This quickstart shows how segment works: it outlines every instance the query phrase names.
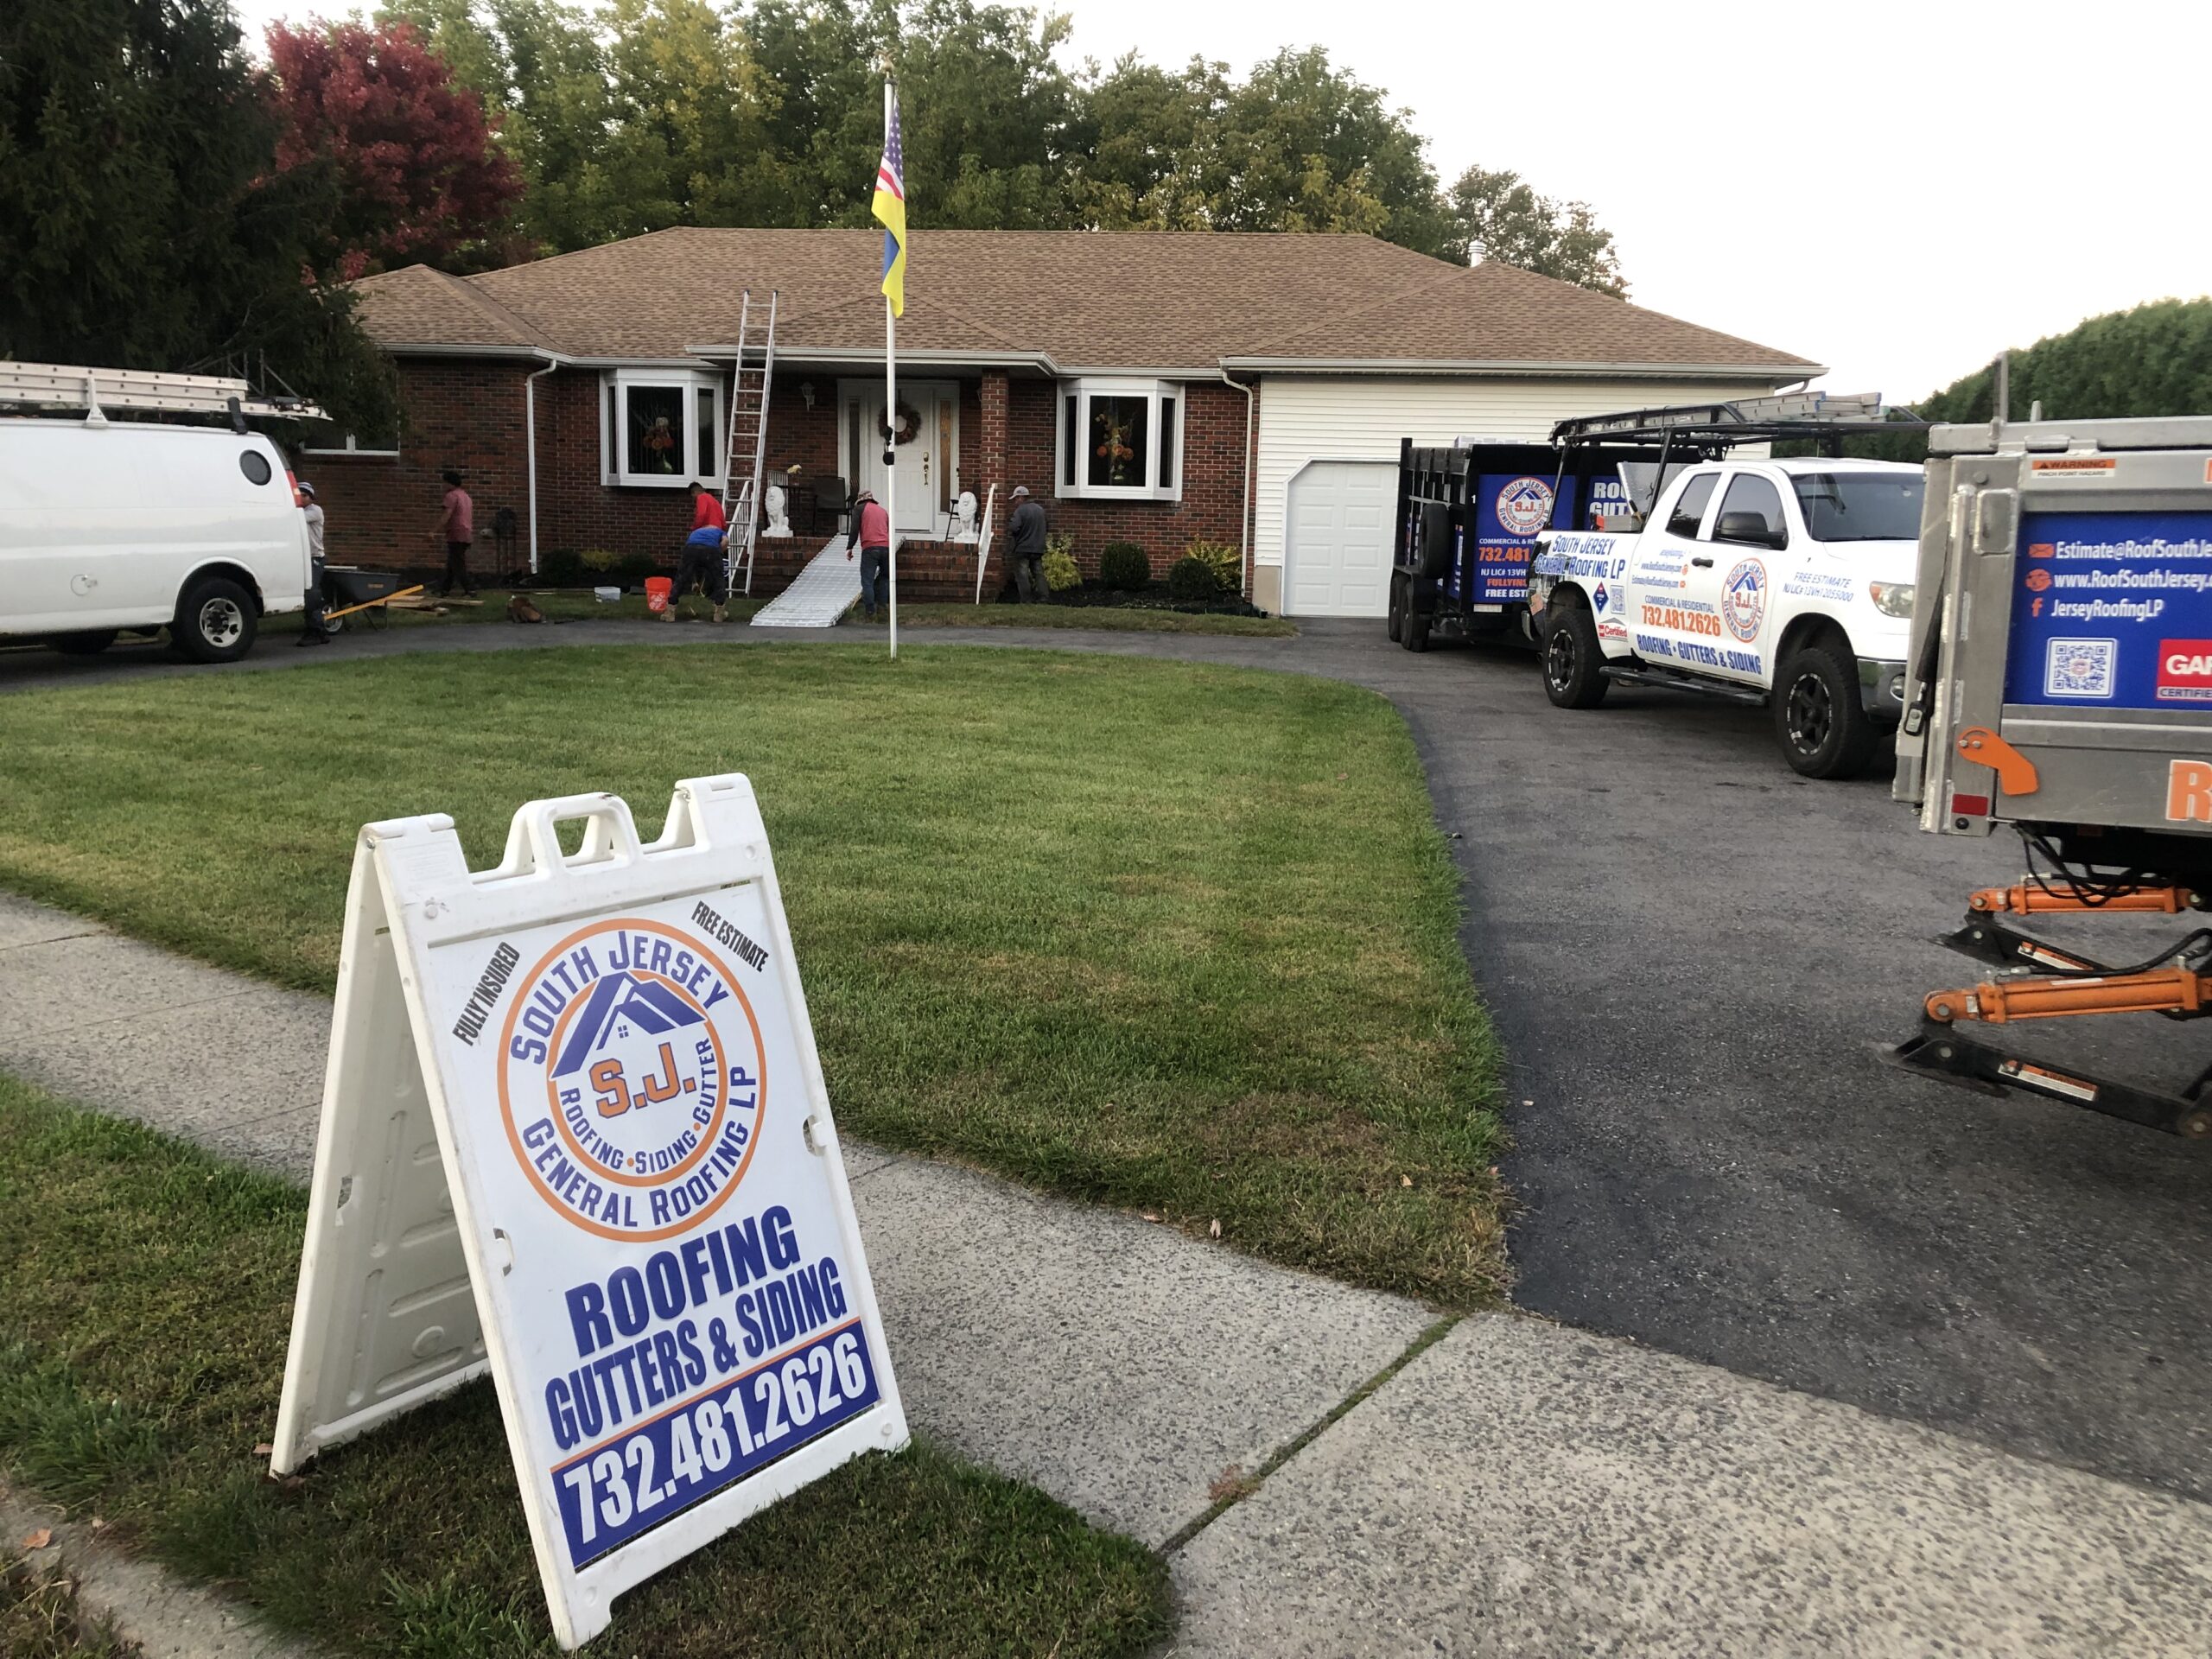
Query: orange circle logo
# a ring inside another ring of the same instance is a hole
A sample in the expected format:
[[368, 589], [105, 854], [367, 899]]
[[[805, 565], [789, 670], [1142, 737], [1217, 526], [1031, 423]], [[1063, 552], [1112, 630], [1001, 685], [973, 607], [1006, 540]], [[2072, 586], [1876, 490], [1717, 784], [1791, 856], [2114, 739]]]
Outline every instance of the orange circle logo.
[[2040, 593], [2047, 590], [2052, 586], [2053, 579], [2050, 572], [2038, 567], [2031, 569], [2024, 578], [2024, 585], [2030, 591]]
[[513, 1152], [543, 1198], [573, 1224], [607, 1238], [646, 1242], [683, 1232], [720, 1207], [738, 1186], [757, 1144], [765, 1095], [760, 1029], [748, 1000], [722, 961], [697, 940], [661, 922], [620, 918], [595, 923], [558, 942], [521, 979], [500, 1039], [499, 1107]]

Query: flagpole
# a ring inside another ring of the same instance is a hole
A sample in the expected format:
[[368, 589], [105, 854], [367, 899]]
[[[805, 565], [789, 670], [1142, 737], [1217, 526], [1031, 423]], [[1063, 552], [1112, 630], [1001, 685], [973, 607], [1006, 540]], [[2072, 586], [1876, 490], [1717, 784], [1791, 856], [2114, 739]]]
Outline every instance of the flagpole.
[[[889, 434], [885, 439], [886, 484], [888, 550], [889, 653], [892, 660], [896, 660], [898, 639], [898, 609], [896, 481], [896, 452], [899, 420], [895, 389], [895, 315], [890, 294], [884, 296], [887, 333], [885, 423]], [[889, 134], [895, 117], [895, 84], [887, 78], [885, 87], [885, 131]]]

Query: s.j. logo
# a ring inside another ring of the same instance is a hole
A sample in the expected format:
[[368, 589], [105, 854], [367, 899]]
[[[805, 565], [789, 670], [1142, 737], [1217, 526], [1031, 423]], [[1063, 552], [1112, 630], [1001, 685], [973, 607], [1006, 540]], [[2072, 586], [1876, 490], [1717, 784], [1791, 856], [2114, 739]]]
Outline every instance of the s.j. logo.
[[541, 1197], [576, 1225], [605, 1237], [648, 1242], [681, 1232], [718, 1208], [738, 1186], [758, 1141], [765, 1095], [761, 1034], [749, 1002], [726, 966], [696, 938], [658, 921], [614, 918], [582, 929], [552, 947], [523, 978], [500, 1040], [499, 1105], [512, 1148]]
[[1554, 499], [1552, 486], [1541, 478], [1528, 476], [1513, 480], [1501, 487], [1496, 499], [1495, 512], [1502, 529], [1509, 534], [1523, 537], [1533, 536], [1543, 529], [1550, 518]]
[[1758, 636], [1764, 616], [1768, 594], [1768, 578], [1761, 560], [1748, 557], [1732, 567], [1724, 582], [1720, 608], [1723, 619], [1732, 635], [1740, 641], [1750, 642]]

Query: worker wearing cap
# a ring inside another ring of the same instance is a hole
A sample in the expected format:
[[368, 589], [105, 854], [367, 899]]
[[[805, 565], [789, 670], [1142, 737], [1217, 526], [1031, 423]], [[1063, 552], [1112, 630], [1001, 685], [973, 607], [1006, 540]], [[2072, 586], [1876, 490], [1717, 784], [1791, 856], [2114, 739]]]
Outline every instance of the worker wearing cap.
[[325, 513], [317, 502], [315, 486], [302, 481], [296, 486], [306, 527], [311, 561], [310, 580], [304, 596], [305, 603], [303, 632], [295, 643], [300, 646], [329, 643], [330, 636], [326, 628], [323, 615], [323, 588], [326, 576]]
[[1046, 518], [1043, 506], [1033, 499], [1027, 486], [1017, 486], [1011, 495], [1015, 505], [1008, 524], [1008, 550], [1019, 598], [1024, 603], [1042, 602], [1047, 592], [1041, 571], [1041, 559], [1046, 550]]
[[858, 544], [861, 566], [861, 602], [864, 620], [873, 620], [888, 607], [885, 594], [890, 549], [890, 528], [887, 512], [874, 498], [872, 492], [863, 487], [854, 499], [855, 531], [848, 544], [847, 558], [854, 557], [854, 544]]

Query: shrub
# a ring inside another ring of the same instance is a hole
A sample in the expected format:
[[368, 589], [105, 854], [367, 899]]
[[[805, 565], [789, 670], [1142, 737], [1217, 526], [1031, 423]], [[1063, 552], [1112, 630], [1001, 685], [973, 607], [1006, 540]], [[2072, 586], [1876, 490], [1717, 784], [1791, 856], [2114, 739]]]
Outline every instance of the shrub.
[[1221, 595], [1221, 589], [1213, 569], [1205, 559], [1194, 554], [1185, 554], [1171, 568], [1166, 584], [1170, 597], [1180, 603], [1207, 603]]
[[618, 562], [617, 557], [611, 550], [601, 548], [588, 548], [575, 556], [581, 565], [590, 571], [603, 573], [612, 570]]
[[1202, 561], [1214, 575], [1219, 594], [1224, 595], [1236, 595], [1243, 590], [1243, 556], [1239, 548], [1229, 544], [1200, 540], [1191, 543], [1186, 548], [1185, 556]]
[[1100, 561], [1100, 582], [1105, 588], [1130, 592], [1140, 591], [1149, 583], [1150, 576], [1149, 560], [1141, 547], [1127, 542], [1114, 542], [1107, 544], [1102, 550]]
[[1040, 568], [1047, 589], [1052, 593], [1070, 592], [1080, 587], [1083, 579], [1072, 555], [1073, 537], [1065, 534], [1048, 535], [1046, 551], [1040, 562]]

